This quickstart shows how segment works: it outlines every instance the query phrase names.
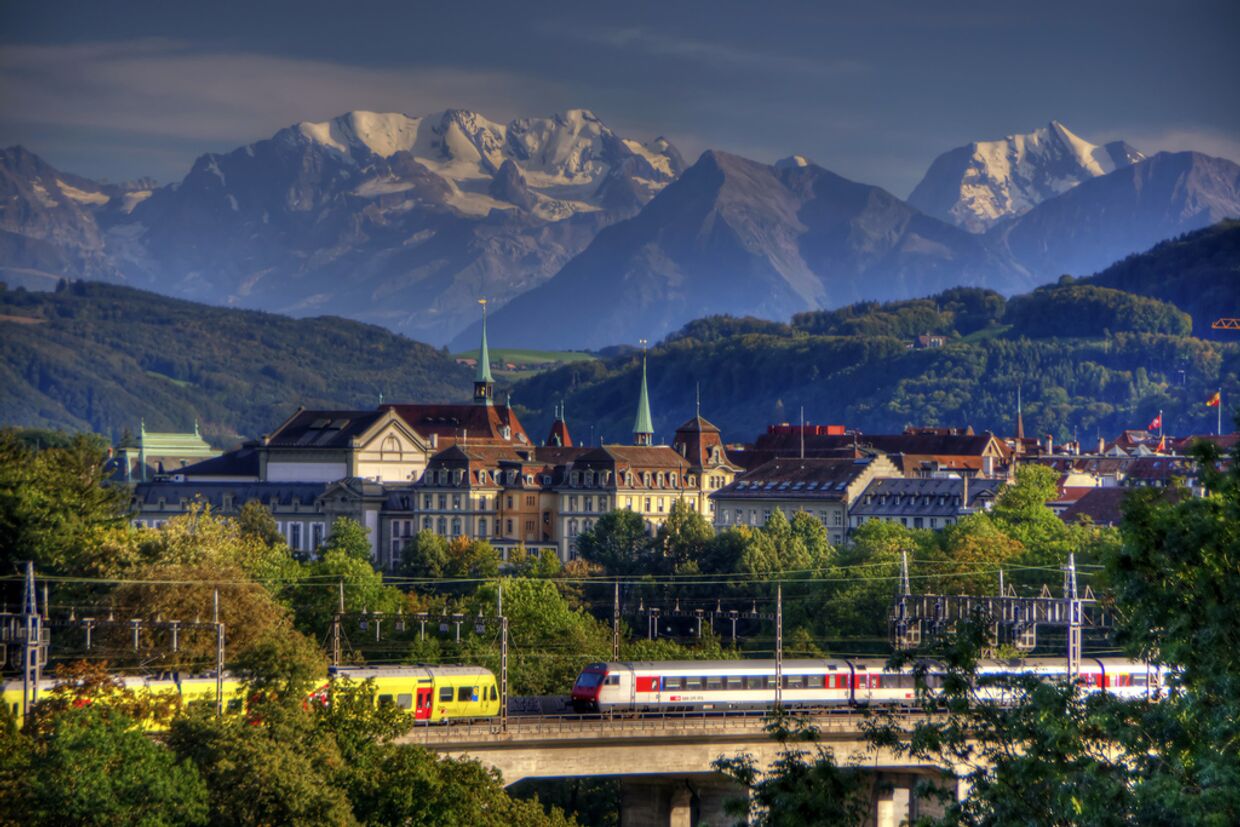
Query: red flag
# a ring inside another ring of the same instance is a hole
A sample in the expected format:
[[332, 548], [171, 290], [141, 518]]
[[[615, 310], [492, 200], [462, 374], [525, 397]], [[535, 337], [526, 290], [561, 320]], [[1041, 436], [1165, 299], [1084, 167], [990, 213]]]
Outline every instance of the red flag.
[[1219, 407], [1221, 403], [1221, 391], [1215, 391], [1205, 403], [1207, 407]]
[[1162, 413], [1160, 412], [1151, 422], [1146, 429], [1151, 431], [1159, 429], [1162, 427]]

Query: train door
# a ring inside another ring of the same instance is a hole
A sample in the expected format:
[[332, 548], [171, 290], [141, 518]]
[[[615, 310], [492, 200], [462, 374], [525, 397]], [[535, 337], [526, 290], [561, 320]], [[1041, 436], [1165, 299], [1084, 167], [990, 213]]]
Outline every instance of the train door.
[[429, 686], [419, 686], [416, 691], [415, 720], [428, 720], [432, 717], [433, 695], [433, 687]]

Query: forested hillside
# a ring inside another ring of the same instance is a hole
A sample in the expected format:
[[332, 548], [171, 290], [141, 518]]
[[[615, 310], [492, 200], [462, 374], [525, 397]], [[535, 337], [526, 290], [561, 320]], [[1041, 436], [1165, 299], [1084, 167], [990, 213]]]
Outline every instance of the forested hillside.
[[1219, 317], [1240, 317], [1240, 220], [1226, 220], [1215, 225], [1159, 244], [1146, 253], [1127, 257], [1083, 282], [1115, 288], [1172, 302], [1193, 317], [1194, 335], [1204, 338], [1222, 338], [1235, 335], [1211, 330], [1210, 324]]
[[381, 392], [386, 400], [451, 401], [469, 397], [471, 373], [442, 352], [378, 327], [333, 317], [298, 320], [272, 314], [206, 306], [120, 286], [78, 282], [51, 293], [0, 290], [0, 424], [91, 430], [116, 438], [126, 430], [136, 431], [142, 418], [149, 430], [191, 430], [197, 418], [207, 439], [225, 445], [269, 431], [297, 407], [374, 407]]
[[[990, 290], [956, 289], [922, 301], [856, 305], [836, 311], [799, 314], [788, 325], [722, 317], [695, 321], [650, 351], [649, 382], [657, 440], [669, 440], [675, 427], [694, 413], [695, 388], [700, 386], [703, 415], [720, 426], [729, 440], [747, 440], [773, 422], [796, 420], [802, 405], [808, 422], [841, 423], [871, 432], [898, 430], [908, 425], [968, 425], [1001, 433], [1013, 433], [1018, 386], [1022, 391], [1026, 433], [1087, 438], [1145, 425], [1162, 409], [1168, 429], [1178, 434], [1214, 430], [1214, 410], [1203, 406], [1207, 393], [1222, 384], [1226, 400], [1240, 393], [1240, 344], [1205, 341], [1187, 336], [1189, 318], [1171, 305], [1118, 291], [1067, 283], [1042, 289], [1008, 302]], [[522, 420], [538, 433], [553, 402], [565, 398], [569, 422], [594, 423], [605, 440], [628, 441], [636, 402], [641, 360], [632, 354], [594, 363], [567, 366], [516, 385], [513, 400], [531, 407]], [[945, 336], [944, 347], [913, 348], [914, 337], [925, 332]]]

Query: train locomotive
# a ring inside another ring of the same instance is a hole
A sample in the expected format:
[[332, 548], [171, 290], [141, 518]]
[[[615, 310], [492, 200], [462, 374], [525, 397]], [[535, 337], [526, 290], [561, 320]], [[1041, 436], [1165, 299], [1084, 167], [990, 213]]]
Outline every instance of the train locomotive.
[[[775, 660], [736, 660], [728, 661], [607, 662], [590, 664], [578, 675], [571, 692], [571, 704], [577, 713], [615, 713], [762, 711], [775, 705], [776, 667]], [[836, 659], [787, 660], [782, 663], [780, 700], [783, 707], [813, 709], [878, 705], [917, 706], [915, 668], [891, 669], [883, 659]], [[1165, 669], [1142, 662], [1118, 658], [1083, 658], [1078, 679], [1086, 692], [1104, 692], [1131, 699], [1151, 697], [1166, 683]], [[992, 660], [979, 663], [978, 676], [1031, 674], [1049, 682], [1067, 679], [1067, 666], [1063, 658], [1032, 658], [1016, 660]], [[944, 669], [934, 661], [923, 661], [926, 683], [931, 693], [941, 688]], [[1003, 689], [982, 686], [978, 691], [980, 698], [1003, 701]]]

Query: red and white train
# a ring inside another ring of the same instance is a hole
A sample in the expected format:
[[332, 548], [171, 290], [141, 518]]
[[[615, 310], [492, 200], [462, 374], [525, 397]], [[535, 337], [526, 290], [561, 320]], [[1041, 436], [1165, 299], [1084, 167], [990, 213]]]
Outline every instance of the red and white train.
[[[626, 712], [755, 711], [771, 707], [775, 701], [775, 660], [713, 661], [617, 662], [590, 664], [578, 675], [570, 695], [575, 712]], [[890, 669], [884, 659], [804, 659], [783, 661], [781, 704], [793, 708], [876, 705], [917, 705], [914, 668]], [[1159, 692], [1166, 682], [1166, 669], [1122, 658], [1083, 658], [1078, 679], [1087, 692], [1104, 692], [1129, 699], [1148, 698]], [[1065, 680], [1068, 666], [1063, 658], [1033, 658], [1029, 659], [983, 661], [978, 668], [979, 675], [1032, 674], [1049, 681]], [[927, 684], [932, 691], [941, 686], [943, 670], [931, 661], [925, 663]], [[1002, 700], [1002, 691], [996, 688], [979, 689], [981, 697]]]

